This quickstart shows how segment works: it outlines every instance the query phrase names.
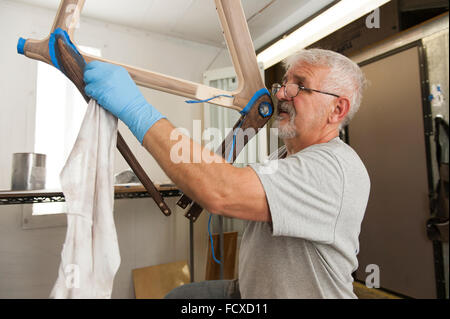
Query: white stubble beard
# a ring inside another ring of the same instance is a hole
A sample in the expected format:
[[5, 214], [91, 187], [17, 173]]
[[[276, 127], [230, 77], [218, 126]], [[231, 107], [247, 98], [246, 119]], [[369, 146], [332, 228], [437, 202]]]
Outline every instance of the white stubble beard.
[[278, 102], [280, 103], [279, 107], [283, 108], [288, 110], [289, 118], [289, 122], [281, 125], [280, 123], [282, 119], [281, 116], [277, 116], [274, 122], [273, 123], [273, 127], [278, 129], [277, 132], [278, 137], [282, 139], [290, 139], [298, 136], [294, 122], [295, 120], [296, 112], [292, 102]]

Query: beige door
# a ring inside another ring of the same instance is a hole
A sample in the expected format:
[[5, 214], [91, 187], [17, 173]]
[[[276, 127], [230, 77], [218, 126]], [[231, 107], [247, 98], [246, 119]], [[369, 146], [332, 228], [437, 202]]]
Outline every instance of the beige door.
[[429, 208], [426, 154], [423, 118], [419, 55], [418, 48], [414, 47], [381, 59], [361, 67], [371, 83], [365, 94], [362, 106], [349, 127], [349, 143], [358, 153], [367, 167], [371, 180], [371, 192], [360, 236], [359, 268], [356, 277], [364, 282], [369, 274], [366, 270], [367, 265], [374, 264], [379, 266], [381, 287], [415, 298], [436, 298], [436, 292], [432, 242], [427, 239], [425, 225], [430, 213]]

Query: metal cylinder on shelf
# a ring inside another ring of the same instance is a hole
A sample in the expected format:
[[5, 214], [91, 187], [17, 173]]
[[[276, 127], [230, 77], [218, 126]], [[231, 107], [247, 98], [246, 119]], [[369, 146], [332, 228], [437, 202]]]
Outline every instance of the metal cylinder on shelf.
[[13, 153], [12, 166], [11, 190], [30, 190], [45, 189], [46, 171], [46, 154], [30, 153]]

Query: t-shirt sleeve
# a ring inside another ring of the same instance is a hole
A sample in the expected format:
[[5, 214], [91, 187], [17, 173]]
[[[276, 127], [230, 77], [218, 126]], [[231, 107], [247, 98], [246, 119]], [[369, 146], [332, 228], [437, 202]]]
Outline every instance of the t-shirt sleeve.
[[302, 238], [307, 240], [329, 244], [334, 242], [336, 223], [340, 212], [344, 183], [343, 172], [335, 155], [327, 150], [316, 150], [300, 152], [284, 159], [274, 160], [264, 164], [251, 164], [252, 169], [256, 172], [264, 188], [271, 213], [274, 236], [285, 236]]

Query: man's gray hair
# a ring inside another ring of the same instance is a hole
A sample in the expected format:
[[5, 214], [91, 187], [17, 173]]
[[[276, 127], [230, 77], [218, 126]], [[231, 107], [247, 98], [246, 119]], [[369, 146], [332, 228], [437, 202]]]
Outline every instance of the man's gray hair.
[[358, 65], [348, 58], [341, 54], [328, 50], [313, 48], [315, 49], [304, 49], [287, 58], [284, 62], [286, 70], [299, 63], [303, 62], [309, 65], [314, 66], [326, 67], [330, 68], [330, 72], [325, 82], [320, 89], [332, 93], [339, 95], [346, 96], [350, 99], [350, 109], [346, 117], [341, 125], [342, 128], [347, 125], [359, 109], [362, 99], [363, 91], [366, 85], [366, 80], [362, 71]]

